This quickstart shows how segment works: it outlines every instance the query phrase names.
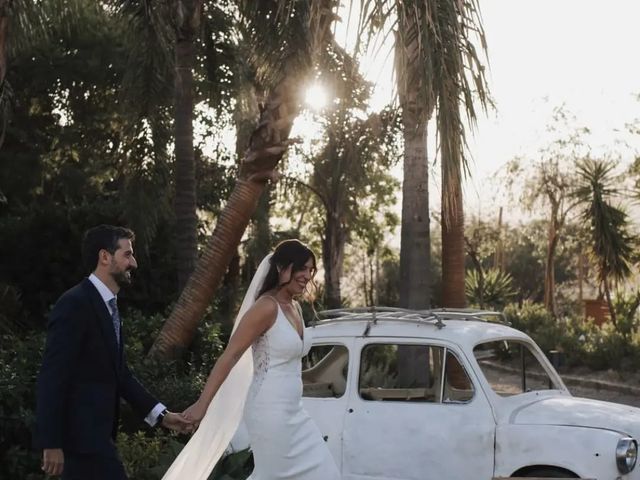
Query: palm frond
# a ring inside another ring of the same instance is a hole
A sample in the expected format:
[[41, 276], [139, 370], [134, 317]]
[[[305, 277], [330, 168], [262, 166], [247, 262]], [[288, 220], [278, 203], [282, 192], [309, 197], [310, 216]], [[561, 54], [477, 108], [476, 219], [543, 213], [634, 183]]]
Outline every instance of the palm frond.
[[580, 182], [575, 191], [576, 198], [584, 205], [582, 217], [590, 232], [592, 239], [591, 256], [598, 268], [598, 274], [600, 282], [606, 282], [608, 278], [622, 280], [630, 276], [632, 264], [635, 260], [635, 251], [637, 243], [630, 231], [630, 223], [627, 213], [620, 207], [613, 205], [612, 200], [618, 193], [613, 174], [616, 166], [614, 162], [587, 158], [577, 164], [577, 172]]
[[152, 110], [159, 105], [171, 104], [173, 88], [175, 32], [171, 21], [172, 13], [169, 8], [169, 2], [154, 2], [150, 0], [128, 0], [124, 1], [113, 0], [112, 4], [118, 17], [126, 26], [127, 63], [121, 88], [122, 104], [129, 108], [136, 105], [137, 115], [144, 117], [152, 114]]

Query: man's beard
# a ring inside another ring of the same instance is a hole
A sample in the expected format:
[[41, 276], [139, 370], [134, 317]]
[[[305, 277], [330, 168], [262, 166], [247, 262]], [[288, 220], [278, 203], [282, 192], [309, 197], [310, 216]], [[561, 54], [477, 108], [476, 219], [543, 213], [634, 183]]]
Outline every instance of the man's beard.
[[111, 274], [112, 277], [115, 281], [119, 287], [129, 286], [132, 282], [132, 278], [130, 275], [130, 271], [131, 273], [132, 269], [130, 269], [123, 272], [115, 272]]

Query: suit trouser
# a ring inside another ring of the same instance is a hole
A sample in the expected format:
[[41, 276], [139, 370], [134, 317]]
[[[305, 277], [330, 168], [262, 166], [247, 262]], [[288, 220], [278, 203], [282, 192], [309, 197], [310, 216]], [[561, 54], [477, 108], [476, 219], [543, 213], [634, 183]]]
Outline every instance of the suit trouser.
[[123, 465], [114, 446], [110, 452], [90, 454], [64, 451], [65, 458], [64, 469], [62, 476], [62, 480], [128, 480]]

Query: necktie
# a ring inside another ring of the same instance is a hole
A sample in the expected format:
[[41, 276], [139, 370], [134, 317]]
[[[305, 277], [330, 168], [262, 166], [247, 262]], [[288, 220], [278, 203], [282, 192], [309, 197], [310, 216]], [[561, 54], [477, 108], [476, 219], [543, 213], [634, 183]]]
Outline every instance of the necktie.
[[115, 332], [117, 344], [119, 345], [120, 341], [120, 333], [121, 321], [117, 305], [117, 301], [115, 297], [108, 301], [108, 303], [111, 308], [112, 313], [111, 314], [113, 324]]

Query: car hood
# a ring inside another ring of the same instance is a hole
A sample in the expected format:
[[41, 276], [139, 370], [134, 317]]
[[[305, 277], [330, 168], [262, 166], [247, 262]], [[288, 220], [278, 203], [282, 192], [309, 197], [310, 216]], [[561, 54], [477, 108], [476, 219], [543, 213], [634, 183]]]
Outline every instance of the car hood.
[[552, 425], [566, 425], [613, 430], [627, 434], [640, 434], [640, 408], [619, 404], [576, 397], [567, 396], [542, 398], [517, 407], [511, 413], [508, 423], [519, 424]]

